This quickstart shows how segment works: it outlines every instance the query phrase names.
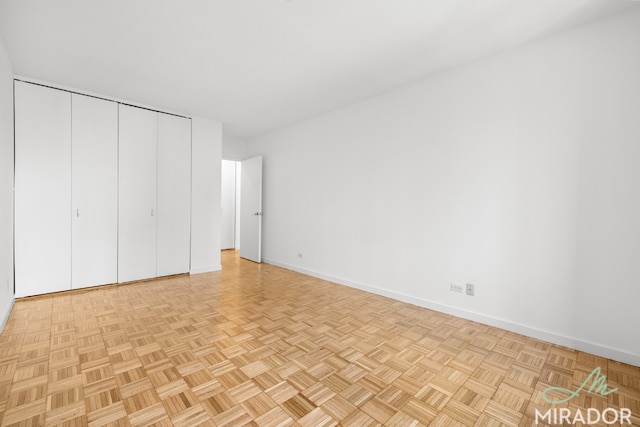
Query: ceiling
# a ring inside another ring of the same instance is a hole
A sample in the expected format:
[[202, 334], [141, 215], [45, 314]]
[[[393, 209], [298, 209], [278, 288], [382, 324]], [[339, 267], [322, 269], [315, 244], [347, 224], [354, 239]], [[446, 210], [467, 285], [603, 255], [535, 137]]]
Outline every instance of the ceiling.
[[0, 33], [5, 43], [16, 75], [126, 100], [184, 114], [218, 119], [224, 123], [226, 136], [247, 139], [361, 100], [518, 46], [562, 30], [639, 5], [629, 0], [210, 0], [0, 0]]

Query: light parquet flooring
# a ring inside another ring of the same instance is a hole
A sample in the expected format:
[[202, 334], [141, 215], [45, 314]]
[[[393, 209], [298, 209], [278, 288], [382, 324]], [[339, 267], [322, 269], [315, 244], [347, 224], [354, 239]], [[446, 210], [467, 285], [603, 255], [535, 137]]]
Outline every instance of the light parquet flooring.
[[223, 271], [191, 276], [186, 275], [131, 284], [17, 300], [0, 339], [0, 426], [172, 426], [239, 426], [327, 426], [406, 425], [463, 426], [534, 425], [534, 410], [550, 407], [541, 399], [542, 390], [551, 385], [577, 388], [595, 367], [600, 367], [610, 386], [619, 390], [605, 397], [586, 392], [562, 406], [572, 408], [631, 408], [633, 424], [640, 426], [640, 368], [634, 367], [281, 269], [239, 259], [234, 251], [223, 252]]

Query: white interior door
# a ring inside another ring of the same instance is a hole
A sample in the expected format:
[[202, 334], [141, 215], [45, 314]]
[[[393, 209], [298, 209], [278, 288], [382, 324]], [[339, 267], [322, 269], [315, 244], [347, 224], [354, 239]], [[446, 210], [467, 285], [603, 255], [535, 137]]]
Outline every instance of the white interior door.
[[23, 82], [15, 82], [15, 275], [16, 297], [48, 293], [70, 289], [71, 283], [71, 93]]
[[72, 93], [72, 264], [72, 273], [71, 284], [74, 289], [117, 282], [118, 183], [118, 103]]
[[118, 283], [156, 277], [156, 203], [157, 181], [157, 113], [144, 109], [119, 105], [119, 176]]
[[222, 160], [221, 179], [222, 186], [221, 191], [221, 205], [222, 209], [221, 222], [221, 249], [233, 249], [235, 246], [235, 233], [236, 223], [235, 219], [236, 207], [236, 166], [237, 162], [228, 160]]
[[157, 238], [157, 276], [163, 276], [184, 273], [188, 272], [190, 267], [190, 223], [191, 215], [190, 206], [191, 184], [191, 120], [185, 118], [162, 113], [158, 113], [158, 163]]
[[262, 155], [245, 160], [241, 162], [241, 199], [240, 250], [240, 256], [255, 262], [261, 262], [261, 239], [262, 217]]

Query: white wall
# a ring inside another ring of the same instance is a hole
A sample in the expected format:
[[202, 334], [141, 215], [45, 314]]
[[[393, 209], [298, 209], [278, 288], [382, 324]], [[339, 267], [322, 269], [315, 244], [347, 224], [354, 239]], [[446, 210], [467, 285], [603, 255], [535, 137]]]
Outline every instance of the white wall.
[[221, 266], [220, 252], [221, 222], [221, 160], [222, 138], [222, 126], [220, 122], [203, 118], [192, 117], [192, 197], [191, 270], [191, 274], [220, 270]]
[[240, 161], [245, 159], [246, 141], [241, 139], [231, 137], [227, 135], [224, 135], [222, 141], [222, 158], [226, 160], [231, 160]]
[[[640, 166], [640, 8], [614, 16], [492, 58], [249, 141], [246, 155], [264, 155], [264, 183], [263, 254], [265, 261], [601, 355], [640, 366], [640, 342], [636, 326], [640, 324]], [[450, 284], [475, 283], [476, 295], [472, 297], [450, 291]]]
[[14, 151], [13, 136], [13, 73], [10, 61], [3, 40], [0, 36], [0, 330], [1, 332], [9, 315], [14, 299], [13, 290], [14, 286], [13, 269], [13, 208]]

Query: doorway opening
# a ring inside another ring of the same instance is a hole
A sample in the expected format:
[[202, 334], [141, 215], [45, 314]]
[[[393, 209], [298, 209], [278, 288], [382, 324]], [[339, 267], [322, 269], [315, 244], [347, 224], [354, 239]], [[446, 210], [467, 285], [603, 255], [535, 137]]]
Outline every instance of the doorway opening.
[[221, 250], [240, 250], [240, 209], [241, 173], [242, 163], [238, 161], [226, 160], [222, 160], [221, 195], [221, 206], [222, 210], [221, 217]]
[[232, 249], [239, 250], [241, 257], [258, 263], [262, 262], [261, 254], [262, 214], [262, 156], [257, 156], [238, 162], [223, 160], [222, 167], [222, 182], [221, 201], [222, 211], [221, 249]]

